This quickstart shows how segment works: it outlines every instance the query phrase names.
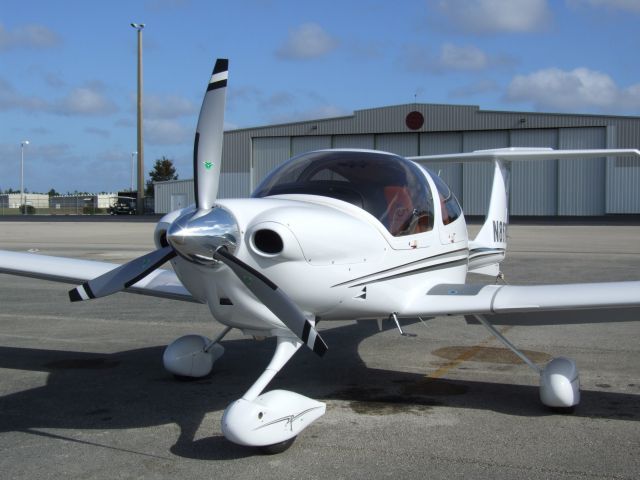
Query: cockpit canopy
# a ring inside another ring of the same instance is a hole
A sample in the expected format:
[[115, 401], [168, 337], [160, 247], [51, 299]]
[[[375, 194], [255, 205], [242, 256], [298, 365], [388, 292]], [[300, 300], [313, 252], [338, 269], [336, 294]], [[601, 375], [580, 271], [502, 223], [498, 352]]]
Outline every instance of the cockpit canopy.
[[[359, 150], [326, 150], [307, 153], [293, 158], [279, 167], [263, 180], [252, 195], [256, 198], [285, 194], [304, 194], [324, 196], [344, 201], [363, 209], [378, 219], [394, 237], [426, 232], [433, 228], [434, 218], [434, 206], [430, 187], [423, 171], [415, 164], [399, 156], [382, 152]], [[455, 199], [444, 183], [440, 181], [448, 191], [447, 197]]]

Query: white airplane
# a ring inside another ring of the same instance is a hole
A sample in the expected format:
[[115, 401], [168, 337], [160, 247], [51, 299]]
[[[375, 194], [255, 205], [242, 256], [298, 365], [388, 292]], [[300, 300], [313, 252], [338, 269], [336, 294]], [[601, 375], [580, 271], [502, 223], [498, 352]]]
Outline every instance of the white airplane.
[[[201, 335], [182, 336], [167, 346], [163, 356], [164, 368], [177, 376], [206, 377], [224, 350], [220, 340], [234, 327], [253, 337], [277, 337], [277, 346], [270, 364], [242, 397], [225, 408], [221, 429], [227, 439], [240, 445], [264, 447], [269, 452], [285, 451], [300, 432], [325, 413], [325, 404], [290, 391], [274, 390], [263, 393], [268, 384], [303, 344], [322, 357], [328, 348], [315, 327], [318, 321], [359, 319], [393, 320], [401, 334], [399, 318], [465, 315], [478, 321], [540, 375], [540, 400], [548, 407], [571, 409], [580, 402], [579, 375], [574, 361], [560, 356], [541, 369], [502, 335], [494, 325], [541, 325], [630, 320], [640, 320], [640, 281], [608, 283], [527, 286], [465, 284], [468, 272], [497, 276], [507, 245], [509, 171], [512, 161], [623, 156], [640, 156], [639, 150], [565, 150], [514, 148], [407, 158], [379, 151], [346, 149], [317, 151], [297, 156], [274, 170], [247, 199], [216, 199], [221, 165], [224, 108], [228, 73], [228, 60], [217, 60], [202, 105], [194, 144], [195, 205], [164, 215], [153, 233], [157, 250], [122, 265], [0, 250], [0, 272], [63, 282], [84, 283], [68, 292], [72, 301], [89, 300], [122, 291], [203, 303], [226, 329], [213, 340]], [[421, 164], [431, 161], [494, 162], [494, 178], [487, 218], [475, 239], [469, 239], [461, 207], [446, 183]], [[169, 260], [174, 270], [158, 269]]]

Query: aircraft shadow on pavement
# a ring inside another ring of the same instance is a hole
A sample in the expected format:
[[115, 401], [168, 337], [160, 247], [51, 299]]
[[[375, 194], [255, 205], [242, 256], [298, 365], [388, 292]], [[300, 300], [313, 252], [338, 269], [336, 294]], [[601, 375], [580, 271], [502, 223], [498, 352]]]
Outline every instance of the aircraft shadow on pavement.
[[[216, 433], [217, 425], [204, 426], [214, 434], [195, 441], [204, 418], [210, 412], [221, 412], [256, 380], [268, 363], [275, 347], [275, 341], [234, 340], [223, 342], [227, 350], [208, 377], [191, 381], [178, 381], [164, 371], [161, 364], [163, 346], [152, 347], [106, 354], [8, 347], [0, 347], [0, 368], [49, 372], [46, 384], [0, 397], [0, 432], [19, 431], [54, 437], [37, 429], [129, 429], [176, 423], [181, 431], [170, 452], [181, 457], [204, 459], [231, 459], [255, 455], [256, 451], [232, 444]], [[362, 322], [321, 331], [331, 350], [322, 360], [303, 347], [267, 388], [287, 389], [319, 400], [348, 402], [355, 413], [372, 415], [391, 414], [443, 406], [495, 411], [503, 414], [530, 417], [552, 415], [538, 401], [538, 387], [464, 380], [433, 380], [422, 374], [368, 368], [358, 354], [358, 343], [377, 332], [374, 322]], [[640, 404], [638, 395], [612, 392], [582, 390], [582, 403], [573, 415], [591, 418], [640, 420]]]

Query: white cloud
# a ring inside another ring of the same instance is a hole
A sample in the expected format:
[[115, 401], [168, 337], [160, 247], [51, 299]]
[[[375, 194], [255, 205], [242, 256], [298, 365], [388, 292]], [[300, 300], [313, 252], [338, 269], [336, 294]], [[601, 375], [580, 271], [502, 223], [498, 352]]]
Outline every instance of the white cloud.
[[331, 52], [337, 47], [339, 42], [323, 30], [318, 24], [312, 23], [305, 23], [290, 32], [286, 42], [277, 50], [276, 54], [279, 58], [291, 60], [303, 60], [321, 57]]
[[9, 31], [0, 23], [0, 51], [5, 50], [24, 48], [31, 48], [38, 49], [54, 47], [62, 43], [61, 38], [56, 33], [44, 26], [33, 24], [21, 26]]
[[441, 0], [438, 5], [438, 9], [457, 27], [467, 32], [483, 34], [492, 33], [523, 33], [537, 31], [546, 27], [550, 18], [550, 12], [546, 0], [461, 0], [451, 1]]
[[458, 46], [451, 44], [446, 44], [442, 46], [440, 58], [440, 62], [443, 68], [455, 70], [481, 70], [489, 66], [489, 58], [482, 50], [472, 45], [464, 46]]
[[627, 111], [640, 109], [640, 84], [636, 84], [626, 88], [620, 88], [610, 76], [604, 73], [583, 68], [566, 71], [556, 68], [550, 68], [537, 71], [528, 75], [519, 75], [514, 77], [507, 89], [506, 100], [512, 102], [519, 102], [532, 103], [537, 110], [549, 109], [554, 110], [587, 111]]
[[170, 145], [186, 143], [192, 141], [194, 132], [193, 129], [187, 129], [181, 124], [174, 120], [164, 119], [150, 119], [144, 121], [145, 137], [145, 141], [150, 144], [159, 145]]
[[[183, 97], [175, 95], [146, 95], [143, 100], [143, 105], [145, 116], [156, 119], [169, 119], [176, 118], [187, 115], [193, 115], [198, 113], [196, 105], [189, 100]], [[135, 97], [132, 102], [136, 102]]]
[[405, 49], [401, 61], [408, 71], [434, 73], [481, 71], [491, 67], [497, 67], [513, 63], [513, 61], [505, 56], [490, 56], [481, 49], [473, 45], [456, 45], [448, 43], [440, 47], [440, 51], [434, 54], [430, 49], [412, 46]]
[[103, 86], [98, 82], [94, 82], [83, 86], [72, 89], [68, 94], [61, 99], [53, 103], [51, 107], [51, 111], [58, 114], [70, 116], [75, 115], [84, 115], [93, 116], [110, 114], [118, 110], [116, 105], [103, 94]]
[[103, 92], [104, 88], [100, 82], [91, 82], [83, 86], [72, 89], [68, 94], [61, 98], [53, 101], [49, 101], [35, 96], [26, 96], [15, 90], [9, 82], [0, 77], [0, 111], [14, 109], [34, 113], [48, 113], [67, 116], [94, 116], [110, 114], [117, 111], [117, 107]]

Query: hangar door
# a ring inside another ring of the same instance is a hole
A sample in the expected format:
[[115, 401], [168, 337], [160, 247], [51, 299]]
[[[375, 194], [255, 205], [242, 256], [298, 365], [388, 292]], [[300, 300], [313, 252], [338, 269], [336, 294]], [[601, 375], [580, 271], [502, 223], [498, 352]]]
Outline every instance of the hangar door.
[[[568, 160], [558, 161], [558, 215], [604, 215], [606, 204], [605, 190], [606, 184], [606, 158], [597, 158], [595, 159]], [[591, 128], [561, 128], [559, 134], [559, 149], [577, 149], [606, 148], [606, 129], [601, 127]]]
[[290, 157], [291, 149], [291, 139], [288, 137], [274, 137], [252, 138], [252, 157], [251, 161], [252, 169], [251, 173], [252, 177], [252, 188], [253, 190], [268, 174], [272, 170]]
[[331, 136], [305, 136], [291, 137], [287, 136], [285, 137], [261, 137], [252, 139], [252, 185], [254, 189], [272, 170], [293, 156], [310, 151], [321, 149], [331, 148]]

